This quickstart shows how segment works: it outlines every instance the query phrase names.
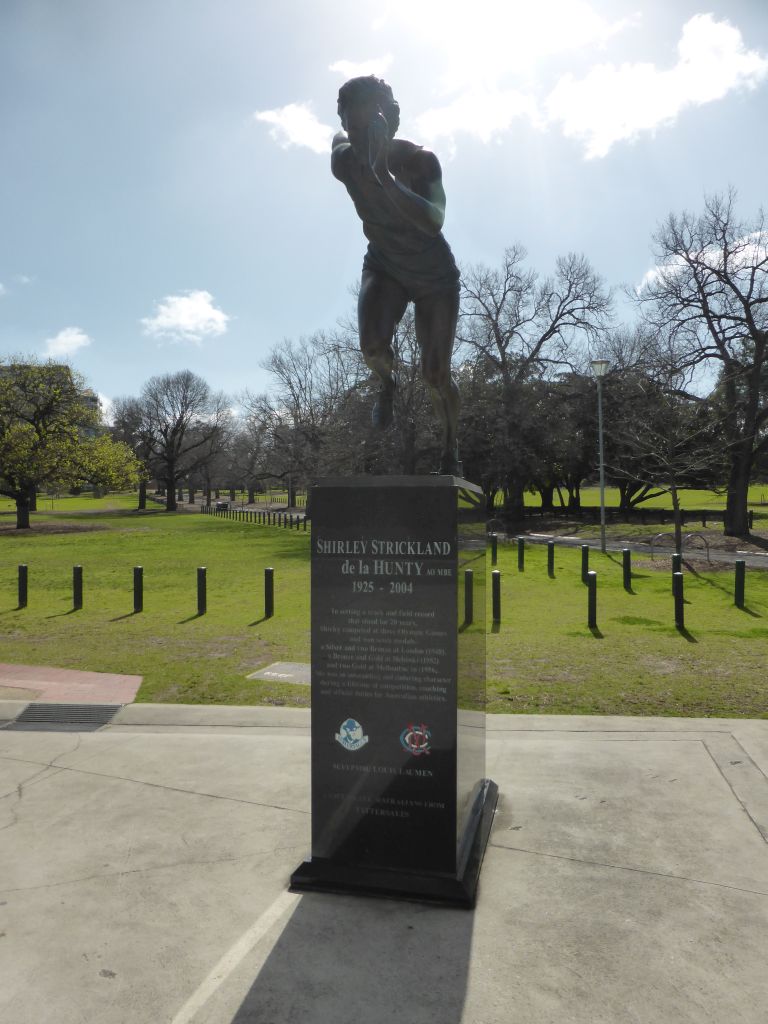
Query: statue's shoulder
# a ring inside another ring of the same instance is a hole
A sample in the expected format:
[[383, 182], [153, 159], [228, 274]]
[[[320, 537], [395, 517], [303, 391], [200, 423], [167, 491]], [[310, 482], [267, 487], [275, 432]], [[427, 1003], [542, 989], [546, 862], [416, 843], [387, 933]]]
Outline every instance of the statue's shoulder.
[[331, 155], [331, 169], [334, 176], [339, 180], [344, 181], [347, 175], [352, 155], [351, 147], [346, 137], [343, 133], [337, 133], [333, 140]]
[[437, 157], [430, 150], [406, 140], [394, 139], [392, 143], [390, 165], [394, 171], [395, 164], [405, 170], [412, 176], [421, 179], [433, 180], [441, 178], [441, 168]]

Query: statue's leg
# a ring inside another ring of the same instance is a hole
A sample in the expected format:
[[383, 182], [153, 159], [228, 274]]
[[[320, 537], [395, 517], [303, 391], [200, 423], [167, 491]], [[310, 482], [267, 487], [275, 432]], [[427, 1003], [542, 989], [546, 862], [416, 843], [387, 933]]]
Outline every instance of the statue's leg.
[[358, 301], [358, 319], [360, 347], [367, 366], [377, 375], [381, 382], [381, 389], [372, 413], [373, 425], [383, 430], [392, 422], [393, 402], [396, 380], [393, 370], [394, 356], [392, 341], [396, 326], [404, 314], [408, 299], [404, 288], [398, 282], [384, 274], [367, 269], [363, 271]]
[[429, 389], [434, 409], [442, 429], [442, 445], [439, 472], [455, 475], [460, 471], [457, 438], [459, 407], [459, 392], [451, 373], [451, 363], [459, 306], [459, 292], [458, 288], [437, 292], [415, 302], [415, 329], [421, 352], [421, 368], [424, 379]]

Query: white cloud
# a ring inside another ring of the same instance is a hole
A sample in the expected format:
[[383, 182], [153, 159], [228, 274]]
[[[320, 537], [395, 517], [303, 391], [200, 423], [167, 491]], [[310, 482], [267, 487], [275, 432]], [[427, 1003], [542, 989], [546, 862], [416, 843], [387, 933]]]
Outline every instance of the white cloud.
[[97, 395], [99, 402], [102, 421], [108, 425], [112, 425], [114, 421], [114, 406], [112, 400], [105, 395], [97, 391]]
[[13, 281], [18, 284], [24, 285], [28, 285], [32, 283], [34, 279], [30, 276], [21, 273], [13, 275]]
[[230, 316], [214, 306], [212, 294], [204, 290], [191, 290], [178, 295], [168, 296], [158, 303], [155, 316], [141, 319], [145, 334], [160, 339], [165, 338], [175, 342], [189, 342], [200, 344], [203, 338], [219, 336], [226, 332]]
[[[454, 148], [457, 134], [466, 133], [486, 143], [509, 133], [515, 121], [523, 118], [540, 130], [550, 129], [583, 143], [586, 159], [605, 157], [616, 143], [633, 140], [674, 122], [685, 109], [713, 102], [738, 89], [755, 89], [768, 75], [768, 56], [746, 48], [740, 29], [710, 14], [696, 14], [683, 25], [677, 47], [677, 62], [666, 69], [650, 61], [631, 63], [596, 62], [586, 73], [560, 73], [565, 61], [583, 58], [592, 51], [606, 51], [616, 36], [639, 23], [639, 14], [615, 20], [603, 16], [590, 0], [473, 0], [472, 5], [446, 4], [444, 0], [390, 0], [373, 28], [405, 31], [422, 41], [426, 60], [433, 66], [434, 100], [426, 111], [404, 111], [405, 131], [427, 144], [441, 138]], [[292, 104], [273, 110], [257, 112], [254, 118], [271, 125], [270, 136], [282, 146], [300, 145], [319, 153], [327, 153], [334, 129], [318, 121], [308, 104]], [[348, 77], [369, 73], [383, 74], [393, 59], [388, 55], [367, 61], [337, 60], [329, 68]]]
[[0, 281], [0, 297], [1, 297], [7, 294], [7, 288]]
[[72, 326], [64, 328], [51, 338], [46, 339], [46, 355], [53, 358], [69, 357], [79, 350], [92, 344], [92, 340], [81, 328]]
[[325, 154], [329, 153], [334, 129], [320, 122], [311, 110], [309, 104], [289, 104], [273, 110], [260, 111], [254, 112], [254, 119], [272, 125], [270, 132], [271, 138], [284, 148], [294, 145], [306, 147], [316, 153]]
[[479, 84], [486, 87], [499, 86], [511, 75], [524, 75], [539, 68], [542, 61], [559, 54], [582, 50], [590, 46], [604, 46], [608, 40], [636, 21], [636, 17], [610, 21], [599, 14], [588, 0], [474, 0], [470, 3], [447, 3], [443, 0], [389, 0], [388, 9], [373, 25], [377, 30], [392, 22], [392, 28], [420, 41], [426, 51], [435, 51], [435, 59], [429, 62], [442, 70], [439, 85], [446, 92], [468, 89]]
[[486, 143], [507, 130], [515, 118], [526, 117], [536, 124], [540, 122], [536, 101], [532, 96], [516, 90], [477, 88], [462, 94], [446, 105], [430, 108], [415, 119], [415, 129], [419, 138], [430, 143], [441, 137], [452, 139], [458, 132], [464, 132], [475, 136]]
[[753, 88], [768, 75], [768, 60], [755, 51], [746, 51], [740, 31], [725, 21], [716, 21], [710, 13], [693, 16], [684, 26], [678, 46], [678, 61], [672, 69], [660, 70], [652, 63], [602, 64], [594, 67], [579, 81], [571, 74], [563, 76], [547, 98], [545, 106], [549, 122], [560, 123], [565, 136], [583, 141], [587, 158], [604, 157], [616, 142], [634, 139], [641, 134], [673, 122], [685, 108], [715, 101], [740, 88]]
[[380, 57], [361, 62], [355, 62], [347, 60], [339, 60], [329, 65], [329, 70], [340, 73], [346, 80], [356, 77], [372, 75], [382, 77], [392, 64], [393, 59], [391, 53]]
[[[729, 241], [729, 253], [727, 269], [730, 276], [738, 280], [742, 275], [749, 274], [755, 266], [762, 264], [762, 276], [764, 276], [768, 262], [768, 239], [764, 232], [757, 231]], [[658, 282], [669, 282], [684, 270], [687, 264], [680, 256], [674, 256], [662, 265], [654, 266], [646, 272], [635, 290], [638, 295], [647, 287]], [[713, 246], [691, 253], [695, 258], [713, 271], [721, 272], [726, 268], [722, 246]]]

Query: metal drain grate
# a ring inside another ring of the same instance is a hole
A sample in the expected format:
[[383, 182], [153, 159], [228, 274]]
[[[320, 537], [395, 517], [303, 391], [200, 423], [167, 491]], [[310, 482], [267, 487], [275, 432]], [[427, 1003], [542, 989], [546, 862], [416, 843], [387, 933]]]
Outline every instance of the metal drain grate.
[[30, 703], [11, 725], [6, 726], [6, 730], [93, 731], [109, 723], [123, 705], [87, 704], [64, 704]]

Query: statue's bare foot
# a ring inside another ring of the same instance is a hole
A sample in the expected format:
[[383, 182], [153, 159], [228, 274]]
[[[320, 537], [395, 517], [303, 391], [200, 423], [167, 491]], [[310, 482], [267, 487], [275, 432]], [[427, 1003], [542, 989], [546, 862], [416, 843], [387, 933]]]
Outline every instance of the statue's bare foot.
[[379, 430], [386, 430], [391, 424], [393, 420], [393, 409], [394, 395], [396, 387], [396, 378], [393, 373], [390, 380], [383, 384], [375, 403], [372, 412], [372, 423], [374, 427]]

